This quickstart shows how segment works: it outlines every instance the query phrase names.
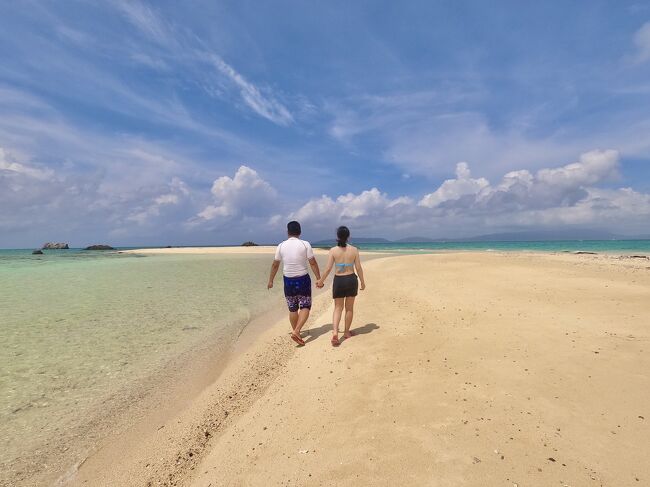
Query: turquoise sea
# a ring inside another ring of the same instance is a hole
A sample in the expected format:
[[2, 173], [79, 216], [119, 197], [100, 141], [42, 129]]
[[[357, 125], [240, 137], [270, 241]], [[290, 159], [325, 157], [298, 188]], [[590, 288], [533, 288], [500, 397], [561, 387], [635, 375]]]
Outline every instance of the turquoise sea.
[[252, 317], [282, 303], [281, 286], [277, 285], [270, 292], [266, 287], [270, 263], [267, 255], [183, 255], [139, 256], [114, 252], [90, 252], [75, 250], [45, 251], [44, 255], [31, 255], [31, 250], [1, 250], [0, 255], [0, 437], [0, 485], [34, 485], [31, 481], [15, 483], [10, 476], [16, 472], [34, 472], [52, 467], [59, 457], [77, 447], [77, 439], [97, 437], [103, 416], [114, 413], [143, 393], [142, 385], [152, 378], [169, 374], [169, 364], [181, 355], [207, 345], [226, 349]]
[[[269, 266], [269, 255], [141, 255], [73, 250], [45, 251], [45, 255], [32, 255], [31, 250], [0, 250], [0, 438], [4, 439], [0, 453], [0, 484], [7, 480], [3, 475], [18, 471], [37, 471], [52, 464], [58, 455], [73, 447], [74, 433], [89, 436], [84, 428], [111, 411], [116, 411], [129, 395], [138, 395], [139, 385], [165, 372], [171, 361], [205, 344], [226, 349], [254, 316], [282, 303], [282, 286], [277, 285], [270, 292], [265, 287]], [[574, 252], [578, 251], [650, 255], [650, 240], [608, 241], [391, 243], [358, 245], [364, 250], [403, 253], [435, 252], [465, 250]]]
[[560, 241], [529, 241], [459, 242], [389, 243], [365, 243], [357, 244], [361, 249], [371, 251], [416, 252], [454, 251], [458, 250], [467, 251], [475, 250], [482, 251], [523, 251], [546, 252], [570, 252], [583, 251], [601, 253], [617, 253], [621, 254], [640, 253], [650, 254], [650, 240], [564, 240]]

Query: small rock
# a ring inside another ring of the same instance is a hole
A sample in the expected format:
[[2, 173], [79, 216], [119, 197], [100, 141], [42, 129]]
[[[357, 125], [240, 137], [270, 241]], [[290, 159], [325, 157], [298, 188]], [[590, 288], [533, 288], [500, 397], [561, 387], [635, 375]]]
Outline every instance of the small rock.
[[42, 249], [69, 249], [69, 245], [66, 243], [62, 243], [46, 242], [42, 247]]

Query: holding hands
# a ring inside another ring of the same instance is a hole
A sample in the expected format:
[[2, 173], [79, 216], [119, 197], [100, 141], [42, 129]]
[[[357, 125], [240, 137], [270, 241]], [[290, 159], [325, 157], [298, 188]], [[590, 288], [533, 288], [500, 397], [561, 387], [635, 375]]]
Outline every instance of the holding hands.
[[315, 284], [317, 288], [323, 288], [324, 286], [323, 280], [322, 279], [318, 279]]

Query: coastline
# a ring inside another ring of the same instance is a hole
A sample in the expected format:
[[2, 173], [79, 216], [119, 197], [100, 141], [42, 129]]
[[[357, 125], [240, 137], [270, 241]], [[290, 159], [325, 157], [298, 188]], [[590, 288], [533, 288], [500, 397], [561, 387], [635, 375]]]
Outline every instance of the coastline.
[[334, 482], [344, 485], [389, 484], [406, 480], [414, 484], [423, 484], [435, 477], [441, 485], [485, 485], [486, 479], [495, 484], [550, 484], [561, 481], [568, 485], [616, 485], [648, 481], [650, 473], [641, 458], [648, 453], [647, 439], [650, 364], [642, 351], [649, 337], [641, 314], [649, 309], [642, 299], [650, 291], [649, 262], [605, 256], [482, 252], [391, 256], [365, 264], [370, 289], [361, 294], [355, 321], [362, 334], [334, 351], [329, 345], [330, 302], [327, 291], [314, 299], [316, 311], [308, 323], [314, 338], [301, 350], [289, 344], [286, 317], [261, 332], [253, 327], [244, 331], [221, 375], [178, 413], [161, 423], [150, 422], [150, 432], [108, 443], [106, 453], [91, 456], [68, 485], [140, 485], [185, 485], [324, 485]]
[[[117, 431], [110, 437], [70, 475], [60, 479], [59, 484], [67, 486], [88, 485], [133, 485], [134, 479], [147, 479], [142, 485], [176, 485], [189, 477], [212, 437], [218, 434], [239, 415], [261, 397], [267, 386], [283, 372], [289, 359], [298, 350], [289, 338], [285, 307], [281, 301], [276, 306], [251, 321], [224, 355], [210, 358], [192, 358], [191, 369], [182, 371], [182, 378], [169, 384], [177, 390], [163, 393], [177, 398], [163, 412], [154, 409], [161, 396], [150, 397], [144, 413], [133, 421], [129, 428]], [[325, 311], [329, 297], [324, 289], [314, 292], [314, 310], [310, 322]], [[193, 372], [202, 370], [208, 380], [196, 382]], [[188, 391], [192, 391], [188, 398], [179, 400], [178, 395]], [[211, 368], [208, 373], [203, 367]], [[118, 470], [112, 467], [119, 464]]]

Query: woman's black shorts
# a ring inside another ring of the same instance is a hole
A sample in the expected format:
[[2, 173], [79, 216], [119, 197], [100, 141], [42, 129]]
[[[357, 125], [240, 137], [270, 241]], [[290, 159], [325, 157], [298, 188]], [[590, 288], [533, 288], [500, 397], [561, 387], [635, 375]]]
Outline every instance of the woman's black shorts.
[[333, 289], [333, 298], [337, 298], [352, 297], [357, 296], [358, 292], [358, 279], [356, 274], [351, 274], [342, 276], [336, 275], [334, 277], [332, 291]]

